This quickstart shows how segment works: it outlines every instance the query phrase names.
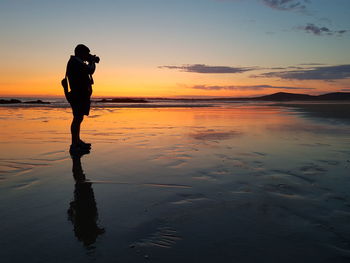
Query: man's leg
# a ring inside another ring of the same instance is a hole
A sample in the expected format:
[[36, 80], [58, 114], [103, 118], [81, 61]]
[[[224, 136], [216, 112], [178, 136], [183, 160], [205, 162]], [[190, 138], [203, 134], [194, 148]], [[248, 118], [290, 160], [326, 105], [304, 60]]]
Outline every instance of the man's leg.
[[72, 138], [71, 136], [72, 141], [72, 145], [78, 145], [78, 144], [80, 140], [80, 127], [83, 120], [83, 115], [77, 115], [79, 116], [74, 116], [71, 125], [71, 132]]

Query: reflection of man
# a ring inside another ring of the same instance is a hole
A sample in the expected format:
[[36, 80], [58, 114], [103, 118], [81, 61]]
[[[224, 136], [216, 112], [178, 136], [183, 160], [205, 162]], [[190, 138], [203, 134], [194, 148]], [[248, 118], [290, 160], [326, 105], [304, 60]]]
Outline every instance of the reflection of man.
[[83, 242], [86, 247], [88, 247], [95, 243], [97, 237], [105, 232], [103, 228], [98, 227], [97, 223], [98, 217], [98, 213], [92, 185], [91, 183], [86, 182], [86, 178], [82, 168], [81, 162], [81, 158], [83, 154], [77, 155], [72, 155], [73, 167], [73, 176], [75, 180], [76, 184], [75, 183], [74, 200], [70, 204], [68, 211], [68, 219], [73, 223], [74, 227], [74, 233], [78, 240]]
[[74, 152], [83, 151], [90, 148], [91, 144], [83, 142], [80, 138], [80, 127], [84, 117], [84, 115], [89, 115], [90, 107], [90, 98], [92, 94], [92, 88], [93, 80], [92, 75], [95, 71], [95, 63], [99, 63], [99, 59], [97, 56], [91, 55], [88, 47], [79, 43], [74, 50], [75, 55], [70, 58], [67, 65], [66, 77], [68, 78], [70, 89], [69, 98], [68, 98], [72, 108], [73, 114], [73, 120], [71, 124], [71, 130], [72, 142], [70, 150]]

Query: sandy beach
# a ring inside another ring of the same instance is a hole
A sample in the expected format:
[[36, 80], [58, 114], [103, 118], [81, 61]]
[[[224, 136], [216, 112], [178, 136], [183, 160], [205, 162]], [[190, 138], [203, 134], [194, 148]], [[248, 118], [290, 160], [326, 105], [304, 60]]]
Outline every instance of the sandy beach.
[[[0, 107], [0, 164], [1, 218], [0, 257], [2, 262], [254, 262], [350, 262], [350, 200], [349, 191], [350, 145], [349, 104], [334, 106], [342, 109], [324, 112], [325, 106], [239, 104], [222, 107], [205, 107], [93, 108], [82, 128], [83, 139], [94, 144], [89, 154], [71, 157], [68, 150], [70, 142], [69, 126], [71, 115], [69, 108], [41, 107]], [[329, 112], [338, 112], [336, 116], [330, 116]]]

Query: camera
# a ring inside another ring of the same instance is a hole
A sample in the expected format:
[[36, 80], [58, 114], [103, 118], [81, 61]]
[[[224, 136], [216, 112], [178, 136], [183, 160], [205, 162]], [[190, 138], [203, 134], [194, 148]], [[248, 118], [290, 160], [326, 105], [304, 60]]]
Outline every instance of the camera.
[[89, 61], [96, 63], [99, 63], [100, 59], [98, 56], [89, 54]]

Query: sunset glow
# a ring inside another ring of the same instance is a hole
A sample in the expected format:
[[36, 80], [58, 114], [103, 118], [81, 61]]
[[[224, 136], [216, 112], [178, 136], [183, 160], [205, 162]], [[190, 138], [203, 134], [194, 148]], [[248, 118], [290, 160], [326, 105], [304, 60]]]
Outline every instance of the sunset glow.
[[1, 1], [0, 6], [1, 35], [0, 96], [63, 96], [60, 80], [64, 76], [66, 63], [78, 43], [83, 43], [90, 47], [92, 53], [102, 57], [95, 74], [94, 96], [122, 97], [245, 97], [282, 92], [317, 94], [350, 90], [350, 54], [348, 50], [350, 42], [350, 22], [348, 15], [350, 4], [348, 0], [334, 0], [302, 1], [296, 6], [265, 0], [232, 1], [228, 0], [213, 0], [143, 1], [139, 0], [123, 1], [61, 1], [56, 3], [39, 0], [34, 0], [24, 4], [19, 1]]

